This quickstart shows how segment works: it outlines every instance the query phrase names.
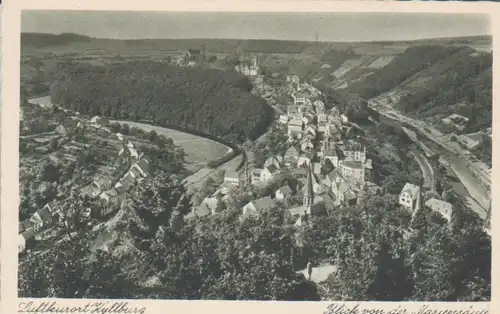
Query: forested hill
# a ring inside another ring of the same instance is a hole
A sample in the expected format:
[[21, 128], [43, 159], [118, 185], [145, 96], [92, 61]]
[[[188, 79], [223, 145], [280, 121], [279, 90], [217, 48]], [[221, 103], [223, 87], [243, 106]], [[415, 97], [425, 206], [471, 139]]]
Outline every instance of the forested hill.
[[146, 119], [164, 125], [172, 125], [204, 132], [232, 141], [241, 143], [247, 139], [255, 139], [266, 130], [273, 117], [273, 110], [260, 98], [251, 94], [252, 84], [247, 78], [233, 71], [222, 71], [213, 69], [191, 68], [181, 68], [158, 62], [137, 61], [133, 62], [111, 64], [104, 66], [97, 66], [86, 64], [66, 64], [60, 67], [56, 81], [51, 87], [52, 98], [55, 103], [85, 114], [106, 116], [114, 118], [135, 120]]

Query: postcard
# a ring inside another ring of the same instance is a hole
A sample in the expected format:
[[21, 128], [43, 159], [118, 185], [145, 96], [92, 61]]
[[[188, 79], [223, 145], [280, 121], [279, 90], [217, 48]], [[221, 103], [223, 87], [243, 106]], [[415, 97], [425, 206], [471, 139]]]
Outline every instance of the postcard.
[[3, 50], [2, 167], [2, 311], [24, 313], [152, 313], [206, 311], [356, 313], [493, 313], [492, 218], [493, 88], [495, 28], [500, 10], [498, 4], [381, 2], [214, 1], [175, 3], [100, 1], [20, 1], [5, 8]]

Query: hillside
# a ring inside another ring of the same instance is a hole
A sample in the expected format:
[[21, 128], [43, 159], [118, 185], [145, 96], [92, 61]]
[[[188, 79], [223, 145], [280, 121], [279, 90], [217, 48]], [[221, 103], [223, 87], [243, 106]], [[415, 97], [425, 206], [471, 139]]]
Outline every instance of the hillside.
[[47, 48], [52, 49], [58, 47], [57, 52], [64, 46], [70, 50], [78, 50], [84, 47], [87, 49], [106, 50], [117, 52], [125, 52], [129, 50], [160, 50], [164, 52], [181, 50], [186, 51], [191, 48], [200, 48], [204, 44], [207, 51], [217, 53], [254, 52], [262, 53], [291, 54], [328, 55], [332, 50], [343, 51], [353, 50], [358, 54], [367, 55], [397, 54], [403, 52], [408, 46], [425, 45], [461, 45], [470, 46], [474, 48], [491, 46], [491, 36], [477, 36], [454, 38], [441, 38], [399, 42], [365, 42], [361, 43], [351, 42], [294, 41], [268, 40], [212, 39], [146, 39], [124, 40], [95, 38], [69, 33], [57, 34], [35, 33], [21, 33], [21, 40], [23, 52], [33, 49]]
[[54, 102], [80, 112], [95, 115], [102, 115], [118, 119], [150, 120], [163, 125], [170, 125], [204, 132], [236, 142], [242, 142], [248, 139], [254, 139], [264, 132], [273, 118], [273, 110], [262, 99], [251, 94], [252, 85], [248, 79], [232, 71], [223, 71], [199, 68], [180, 68], [163, 63], [138, 61], [134, 62], [109, 64], [105, 66], [94, 66], [86, 64], [66, 64], [58, 74], [58, 81], [51, 86], [52, 98]]

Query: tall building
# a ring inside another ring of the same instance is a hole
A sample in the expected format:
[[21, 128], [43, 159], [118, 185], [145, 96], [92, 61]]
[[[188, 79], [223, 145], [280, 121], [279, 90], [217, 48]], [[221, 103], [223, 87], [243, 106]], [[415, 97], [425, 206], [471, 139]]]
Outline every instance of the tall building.
[[311, 164], [309, 164], [308, 169], [306, 185], [304, 193], [303, 201], [303, 205], [306, 209], [309, 214], [311, 211], [311, 206], [313, 205], [314, 201], [314, 191], [313, 186]]

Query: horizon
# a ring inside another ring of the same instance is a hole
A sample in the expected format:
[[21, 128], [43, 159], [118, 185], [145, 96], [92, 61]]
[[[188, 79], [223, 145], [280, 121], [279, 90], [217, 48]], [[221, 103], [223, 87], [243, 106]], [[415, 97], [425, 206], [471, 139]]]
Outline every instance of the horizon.
[[483, 14], [402, 13], [311, 13], [255, 12], [161, 12], [101, 11], [40, 11], [28, 10], [22, 12], [21, 23], [21, 33], [43, 33], [52, 34], [71, 33], [94, 38], [123, 40], [146, 39], [216, 39], [239, 40], [263, 40], [339, 42], [411, 41], [416, 40], [492, 35], [489, 15]]
[[294, 42], [327, 43], [368, 43], [391, 42], [410, 42], [414, 41], [437, 40], [441, 40], [462, 38], [485, 37], [492, 37], [492, 34], [465, 35], [461, 36], [445, 37], [430, 37], [418, 39], [403, 40], [405, 39], [397, 40], [377, 40], [355, 41], [340, 41], [304, 40], [282, 39], [270, 39], [264, 38], [260, 39], [232, 38], [194, 38], [196, 37], [188, 38], [149, 37], [129, 39], [98, 37], [89, 36], [84, 34], [68, 32], [57, 33], [39, 32], [21, 32], [21, 34], [42, 35], [50, 35], [54, 36], [69, 35], [74, 35], [99, 40], [139, 41], [142, 40], [194, 40], [228, 40], [251, 41], [281, 41]]

